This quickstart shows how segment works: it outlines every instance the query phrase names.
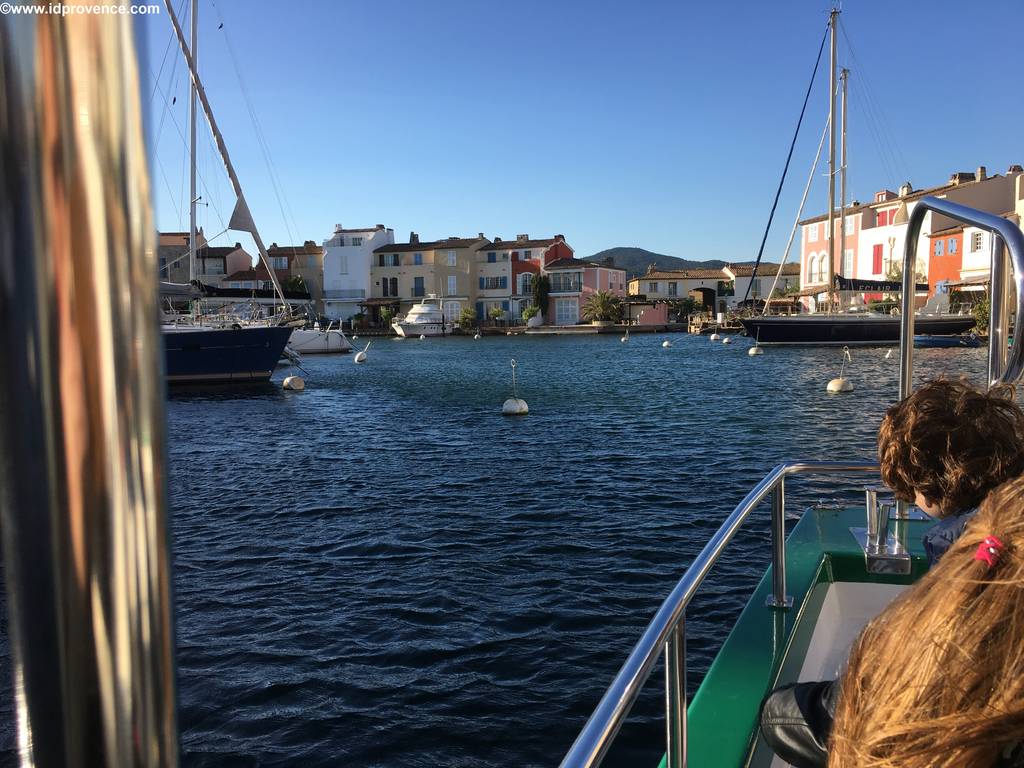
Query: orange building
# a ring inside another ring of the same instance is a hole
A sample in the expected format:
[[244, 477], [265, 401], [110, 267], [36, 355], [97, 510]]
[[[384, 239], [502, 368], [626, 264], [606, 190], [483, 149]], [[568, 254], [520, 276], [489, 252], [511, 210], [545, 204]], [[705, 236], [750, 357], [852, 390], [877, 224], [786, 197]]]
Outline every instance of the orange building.
[[929, 290], [928, 295], [933, 296], [936, 292], [936, 285], [943, 281], [961, 281], [963, 242], [963, 226], [954, 226], [934, 232], [929, 236], [928, 271]]

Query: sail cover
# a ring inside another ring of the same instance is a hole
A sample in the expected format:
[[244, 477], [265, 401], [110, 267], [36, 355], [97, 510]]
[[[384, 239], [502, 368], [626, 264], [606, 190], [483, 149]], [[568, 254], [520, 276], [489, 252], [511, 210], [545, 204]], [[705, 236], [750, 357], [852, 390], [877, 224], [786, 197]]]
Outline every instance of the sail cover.
[[[891, 292], [902, 292], [902, 282], [849, 278], [836, 274], [833, 283], [834, 290], [840, 291]], [[915, 288], [916, 292], [926, 292], [930, 289], [927, 283], [917, 283]]]

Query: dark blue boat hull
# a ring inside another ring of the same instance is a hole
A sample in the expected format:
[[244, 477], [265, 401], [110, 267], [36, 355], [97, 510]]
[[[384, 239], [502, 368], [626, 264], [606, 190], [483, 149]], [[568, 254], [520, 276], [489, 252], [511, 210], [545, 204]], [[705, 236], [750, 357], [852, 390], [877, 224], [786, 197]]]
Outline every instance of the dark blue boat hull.
[[166, 378], [169, 384], [266, 381], [270, 378], [292, 332], [289, 327], [245, 327], [241, 328], [190, 330], [164, 330], [162, 334], [165, 348]]
[[[740, 319], [749, 336], [757, 340], [760, 345], [786, 344], [803, 345], [886, 345], [899, 343], [901, 325], [899, 316], [813, 315], [771, 316]], [[975, 318], [968, 316], [917, 316], [915, 320], [915, 332], [934, 336], [957, 335], [968, 331], [975, 326]]]

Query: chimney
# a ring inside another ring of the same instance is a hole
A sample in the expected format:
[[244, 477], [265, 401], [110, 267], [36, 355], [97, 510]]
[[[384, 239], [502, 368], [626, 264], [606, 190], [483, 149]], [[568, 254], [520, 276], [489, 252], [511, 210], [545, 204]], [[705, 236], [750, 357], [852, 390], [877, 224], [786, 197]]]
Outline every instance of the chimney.
[[305, 248], [315, 248], [317, 247], [315, 242], [311, 240], [306, 240], [303, 244]]
[[517, 234], [516, 238], [517, 242], [521, 242], [528, 241], [529, 239], [529, 235], [527, 234]]
[[985, 166], [979, 166], [976, 171], [975, 176], [975, 181], [981, 181], [987, 179], [987, 170]]
[[914, 191], [911, 183], [908, 181], [899, 187], [899, 196], [904, 197], [908, 195]]
[[956, 172], [951, 175], [949, 183], [956, 185], [974, 180], [974, 174], [969, 172]]
[[334, 229], [334, 233], [336, 234], [340, 233], [343, 229], [343, 227], [341, 223], [337, 223]]
[[485, 234], [483, 232], [479, 232], [478, 235], [478, 239], [486, 239], [485, 236]]
[[275, 242], [272, 242], [268, 249], [266, 250], [273, 250], [278, 249], [279, 245]]
[[556, 234], [553, 239], [559, 242], [563, 242], [566, 240], [565, 239], [563, 234]]
[[381, 231], [385, 230], [385, 226], [382, 224], [377, 224], [375, 228], [376, 230]]
[[417, 244], [420, 242], [418, 234], [414, 232], [410, 232], [409, 239], [409, 244]]
[[1018, 164], [1012, 164], [1008, 169], [1007, 173], [1020, 173], [1024, 172], [1024, 168]]
[[240, 242], [236, 241], [235, 246], [236, 249], [241, 249], [242, 247]]
[[497, 243], [501, 243], [502, 241], [501, 237], [496, 236], [493, 242], [497, 244]]

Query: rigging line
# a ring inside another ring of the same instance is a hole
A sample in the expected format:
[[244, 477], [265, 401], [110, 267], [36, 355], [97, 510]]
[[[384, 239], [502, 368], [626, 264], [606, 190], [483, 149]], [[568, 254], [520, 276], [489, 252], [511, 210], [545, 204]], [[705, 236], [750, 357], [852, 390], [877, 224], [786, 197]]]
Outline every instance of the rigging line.
[[161, 175], [167, 188], [171, 202], [175, 207], [176, 212], [178, 216], [178, 223], [180, 227], [183, 218], [180, 206], [178, 205], [172, 192], [168, 178], [162, 162], [158, 156], [156, 156], [157, 163], [161, 173]]
[[864, 83], [867, 99], [872, 102], [872, 109], [876, 112], [882, 131], [890, 145], [894, 163], [898, 166], [895, 170], [906, 172], [908, 168], [905, 158], [893, 135], [884, 119], [882, 111], [875, 101], [865, 69], [860, 63], [857, 57], [852, 43], [845, 29], [845, 24], [840, 20], [839, 27], [853, 60], [859, 69], [864, 70], [861, 77]]
[[891, 158], [891, 153], [886, 152], [877, 126], [861, 97], [858, 88], [851, 89], [851, 94], [858, 104], [864, 106], [863, 114], [874, 143], [886, 177], [886, 187], [893, 186], [897, 183], [898, 173], [894, 164], [895, 158]]
[[[172, 123], [175, 127], [184, 146], [187, 151], [188, 145], [188, 141], [185, 137], [184, 133], [173, 114], [169, 112]], [[212, 196], [203, 175], [197, 171], [197, 177], [203, 188], [205, 195]], [[224, 217], [214, 202], [210, 202], [222, 224], [224, 224]], [[161, 95], [167, 100], [166, 95], [161, 88]]]
[[[158, 80], [162, 74], [171, 46], [174, 41], [174, 35], [173, 30], [169, 33], [168, 42], [163, 55], [158, 73], [157, 74], [155, 80]], [[150, 96], [150, 102], [156, 97], [156, 87], [155, 84]], [[187, 0], [182, 0], [181, 6], [179, 6], [179, 14], [183, 14], [183, 8]], [[177, 62], [177, 56], [174, 59], [175, 66]]]
[[[788, 259], [808, 196], [812, 184], [815, 176], [830, 123], [829, 117], [825, 119], [825, 123], [814, 160], [802, 197], [785, 251], [771, 288], [767, 294], [768, 300], [773, 295], [785, 264]], [[766, 315], [768, 311], [768, 302], [766, 299], [762, 314]], [[803, 266], [801, 263], [801, 279]]]
[[829, 30], [827, 26], [819, 48], [813, 71], [810, 79], [796, 127], [789, 149], [782, 174], [771, 209], [768, 220], [743, 301], [747, 300], [761, 260], [777, 206], [788, 171], [795, 146], [811, 92], [821, 61], [824, 46], [828, 38]]
[[220, 23], [218, 28], [223, 31], [225, 43], [252, 123], [256, 137], [265, 161], [273, 190], [276, 197], [288, 237], [294, 244], [295, 238], [288, 220], [291, 216], [291, 223], [297, 225], [291, 207], [283, 190], [269, 148], [255, 109], [246, 83], [242, 76], [241, 70], [238, 59], [231, 41], [225, 21], [215, 0], [211, 2]]

